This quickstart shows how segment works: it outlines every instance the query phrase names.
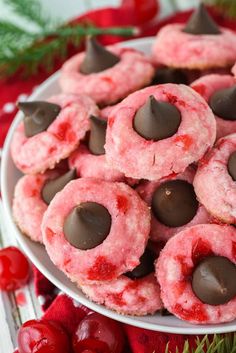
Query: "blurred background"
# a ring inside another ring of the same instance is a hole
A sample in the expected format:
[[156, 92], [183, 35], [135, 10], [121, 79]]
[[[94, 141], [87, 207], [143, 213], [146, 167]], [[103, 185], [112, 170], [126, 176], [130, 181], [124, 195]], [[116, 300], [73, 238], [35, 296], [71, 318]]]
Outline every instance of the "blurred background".
[[[123, 0], [40, 0], [43, 7], [49, 14], [58, 18], [65, 20], [65, 21], [72, 18], [84, 13], [89, 10], [97, 8], [108, 7], [117, 7], [121, 5]], [[159, 1], [161, 9], [160, 17], [164, 17], [168, 15], [177, 10], [183, 10], [191, 8], [199, 3], [199, 0], [163, 0]], [[16, 16], [13, 16], [10, 9], [3, 0], [0, 0], [0, 18], [19, 20]], [[130, 3], [148, 3], [149, 0], [124, 0], [123, 2]]]

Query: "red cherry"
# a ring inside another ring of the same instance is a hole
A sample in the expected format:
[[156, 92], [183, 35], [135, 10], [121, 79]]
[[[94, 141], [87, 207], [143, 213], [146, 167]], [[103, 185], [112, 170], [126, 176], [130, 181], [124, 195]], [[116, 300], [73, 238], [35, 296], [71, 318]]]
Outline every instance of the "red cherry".
[[30, 274], [30, 267], [27, 259], [25, 256], [18, 248], [12, 246], [0, 250], [0, 289], [7, 291], [15, 290], [21, 287], [26, 284], [29, 278]]
[[30, 320], [23, 324], [19, 330], [18, 335], [18, 347], [19, 353], [70, 353], [70, 348], [69, 339], [66, 333], [62, 327], [58, 323], [54, 321], [38, 320]]
[[121, 327], [117, 322], [110, 319], [97, 313], [91, 313], [84, 318], [79, 324], [74, 334], [73, 339], [73, 347], [75, 353], [121, 353], [124, 347], [124, 334]]

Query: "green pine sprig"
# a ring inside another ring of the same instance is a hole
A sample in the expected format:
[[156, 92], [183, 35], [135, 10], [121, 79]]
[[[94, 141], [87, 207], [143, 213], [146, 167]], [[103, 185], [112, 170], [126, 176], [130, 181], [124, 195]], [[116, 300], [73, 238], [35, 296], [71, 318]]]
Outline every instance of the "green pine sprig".
[[22, 17], [31, 22], [33, 22], [39, 26], [41, 28], [47, 27], [53, 23], [52, 19], [43, 11], [41, 6], [39, 2], [36, 0], [5, 0], [5, 1], [10, 8], [17, 14]]
[[5, 20], [0, 20], [0, 77], [8, 77], [14, 74], [19, 70], [28, 75], [37, 73], [40, 67], [44, 67], [47, 71], [51, 70], [56, 59], [62, 59], [66, 57], [68, 44], [78, 47], [86, 35], [98, 35], [105, 34], [127, 36], [133, 36], [136, 32], [136, 28], [132, 27], [124, 27], [100, 28], [87, 23], [81, 24], [61, 24], [58, 20], [54, 20], [44, 13], [38, 0], [4, 0], [9, 7], [18, 15], [34, 25], [35, 30], [28, 30], [18, 25]]
[[236, 1], [234, 0], [204, 0], [204, 1], [206, 4], [215, 6], [217, 8], [223, 13], [227, 16], [232, 18], [236, 18]]
[[[232, 334], [218, 335], [214, 335], [213, 339], [211, 340], [209, 339], [207, 335], [201, 340], [198, 337], [196, 340], [196, 348], [190, 348], [190, 346], [188, 340], [186, 340], [182, 352], [180, 352], [177, 347], [175, 352], [169, 350], [169, 345], [167, 344], [166, 348], [165, 353], [236, 353], [236, 333]], [[157, 351], [152, 353], [159, 353], [158, 350]]]

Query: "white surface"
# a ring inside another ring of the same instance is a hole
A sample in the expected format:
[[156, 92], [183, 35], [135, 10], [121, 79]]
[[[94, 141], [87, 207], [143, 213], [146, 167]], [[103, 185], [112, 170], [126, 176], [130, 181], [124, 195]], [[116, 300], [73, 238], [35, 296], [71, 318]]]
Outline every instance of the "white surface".
[[[214, 325], [196, 326], [180, 320], [172, 316], [162, 317], [158, 314], [153, 316], [137, 317], [123, 316], [94, 303], [90, 302], [74, 284], [61, 272], [52, 264], [43, 246], [38, 244], [34, 243], [24, 236], [20, 232], [12, 220], [11, 207], [14, 186], [20, 174], [16, 169], [11, 158], [9, 149], [14, 130], [22, 118], [22, 114], [18, 113], [10, 129], [6, 140], [2, 157], [2, 167], [1, 180], [3, 201], [5, 208], [5, 216], [8, 223], [8, 230], [16, 237], [31, 260], [39, 269], [47, 277], [59, 288], [76, 300], [94, 310], [119, 321], [148, 329], [166, 332], [189, 334], [195, 334], [218, 333], [236, 331], [236, 321], [230, 323], [219, 325]], [[58, 72], [50, 78], [34, 92], [30, 99], [34, 100], [42, 100], [59, 91], [58, 82]], [[153, 39], [147, 38], [127, 42], [122, 44], [132, 46], [147, 53], [150, 51], [151, 44]]]

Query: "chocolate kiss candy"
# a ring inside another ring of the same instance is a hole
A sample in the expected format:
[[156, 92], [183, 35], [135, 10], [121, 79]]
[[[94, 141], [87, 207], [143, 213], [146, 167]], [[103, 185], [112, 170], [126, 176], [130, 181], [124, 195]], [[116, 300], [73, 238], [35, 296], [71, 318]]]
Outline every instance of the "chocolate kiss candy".
[[152, 210], [156, 218], [162, 223], [167, 226], [172, 227], [179, 227], [184, 225], [191, 221], [196, 214], [198, 209], [198, 201], [197, 201], [193, 186], [187, 182], [183, 180], [173, 180], [162, 183], [155, 191], [153, 195], [152, 202]]
[[43, 131], [45, 131], [58, 115], [62, 108], [58, 105], [44, 101], [34, 101], [32, 102], [18, 102], [18, 108], [25, 114], [24, 121], [24, 125], [25, 133], [26, 137], [31, 137]]
[[187, 76], [184, 72], [183, 70], [178, 69], [174, 69], [166, 67], [162, 67], [164, 68], [157, 68], [153, 79], [151, 85], [163, 84], [167, 83], [184, 84], [189, 84]]
[[208, 13], [208, 12], [203, 4], [200, 4], [198, 8], [196, 10], [192, 15], [186, 25], [182, 32], [184, 32], [195, 35], [217, 35], [221, 33], [221, 32], [218, 26], [212, 18]]
[[219, 90], [212, 95], [210, 99], [209, 104], [214, 113], [215, 114], [221, 118], [225, 120], [229, 120], [234, 121], [236, 120], [236, 85], [233, 86], [229, 88]]
[[88, 144], [90, 152], [95, 155], [101, 155], [105, 154], [105, 149], [104, 149], [106, 134], [107, 122], [104, 120], [98, 117], [92, 115], [90, 116], [91, 128]]
[[154, 268], [155, 254], [149, 249], [147, 247], [144, 253], [141, 257], [140, 260], [140, 264], [135, 268], [132, 271], [125, 273], [125, 276], [129, 277], [131, 279], [138, 279], [148, 275], [149, 274], [153, 272], [154, 272]]
[[94, 37], [88, 37], [86, 45], [86, 51], [84, 59], [80, 66], [80, 72], [86, 75], [88, 74], [100, 72], [112, 67], [120, 61], [120, 58], [114, 54], [105, 49], [103, 46], [98, 43]]
[[55, 179], [46, 181], [43, 188], [41, 192], [42, 199], [43, 199], [45, 203], [49, 205], [51, 201], [54, 197], [56, 193], [62, 190], [71, 180], [76, 179], [77, 175], [76, 174], [76, 170], [74, 169], [69, 171], [63, 175]]
[[219, 256], [212, 256], [206, 258], [200, 262], [194, 271], [192, 277], [192, 287], [193, 291], [198, 298], [204, 303], [212, 305], [219, 305], [224, 304], [228, 302], [236, 296], [236, 268], [235, 264], [225, 257]]
[[154, 96], [150, 96], [144, 105], [136, 112], [133, 123], [134, 128], [136, 132], [147, 140], [152, 140], [156, 141], [164, 139], [174, 135], [177, 131], [181, 121], [181, 115], [178, 109], [173, 105], [169, 103], [156, 100]]
[[161, 310], [159, 311], [161, 316], [165, 317], [166, 316], [172, 316], [173, 314], [169, 312], [166, 308], [161, 308], [163, 309], [159, 309]]
[[228, 161], [227, 168], [228, 166], [228, 171], [233, 180], [236, 181], [236, 151], [232, 153], [229, 158]]
[[64, 233], [66, 238], [71, 245], [81, 250], [86, 250], [94, 248], [103, 242], [109, 234], [111, 226], [111, 218], [110, 214], [106, 208], [100, 204], [93, 202], [84, 202], [79, 205], [72, 210], [67, 217], [64, 224]]

